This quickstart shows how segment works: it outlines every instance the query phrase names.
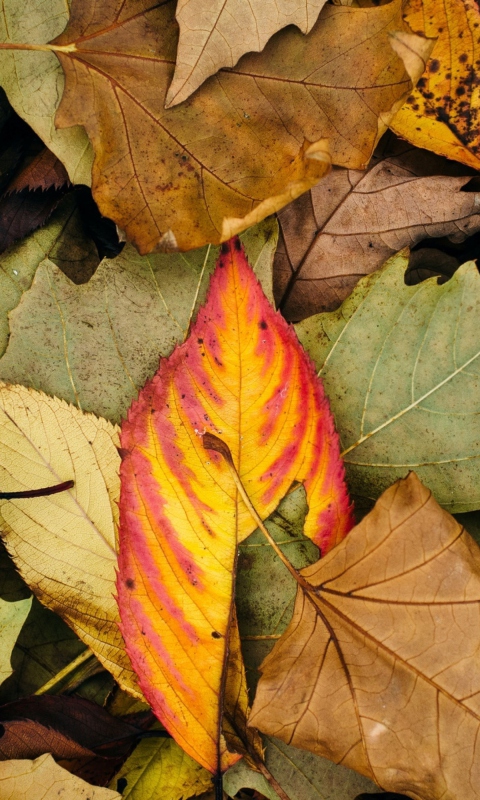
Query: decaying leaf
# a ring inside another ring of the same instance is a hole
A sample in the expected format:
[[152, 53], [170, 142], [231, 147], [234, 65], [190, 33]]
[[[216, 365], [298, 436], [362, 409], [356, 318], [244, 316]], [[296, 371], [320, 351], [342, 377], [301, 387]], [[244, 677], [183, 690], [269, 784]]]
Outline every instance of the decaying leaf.
[[280, 308], [288, 319], [299, 320], [312, 314], [337, 308], [362, 276], [376, 270], [392, 255], [403, 247], [410, 246], [427, 237], [471, 235], [480, 229], [479, 198], [478, 193], [462, 191], [473, 171], [445, 159], [413, 147], [390, 136], [381, 142], [367, 172], [335, 169], [318, 184], [279, 213], [282, 234], [275, 258], [275, 294]]
[[109, 789], [92, 786], [81, 779], [72, 775], [60, 766], [56, 764], [51, 755], [47, 754], [33, 760], [23, 759], [0, 762], [0, 794], [9, 800], [56, 800], [62, 796], [79, 800], [121, 800], [121, 795]]
[[139, 735], [152, 724], [154, 718], [150, 711], [123, 719], [115, 718], [98, 705], [79, 697], [46, 696], [32, 697], [0, 706], [0, 759], [35, 758], [48, 751], [71, 772], [89, 782], [99, 785], [107, 785], [136, 745]]
[[38, 228], [44, 225], [60, 202], [69, 184], [67, 173], [58, 158], [48, 148], [44, 148], [30, 161], [25, 165], [9, 184], [7, 189], [0, 201], [0, 253], [6, 251], [17, 239], [22, 239]]
[[12, 602], [6, 602], [0, 598], [0, 683], [6, 680], [12, 673], [11, 660], [11, 654], [18, 635], [30, 611], [32, 602], [32, 597]]
[[301, 572], [302, 579], [313, 587], [310, 593], [299, 587], [294, 614], [288, 630], [264, 662], [250, 723], [268, 734], [352, 768], [374, 780], [381, 788], [428, 800], [478, 797], [480, 770], [477, 749], [479, 725], [479, 670], [480, 552], [478, 546], [449, 513], [443, 510], [413, 472], [383, 493], [372, 512], [327, 556]]
[[180, 30], [174, 75], [167, 94], [166, 102], [169, 107], [185, 100], [210, 76], [223, 67], [233, 67], [244, 54], [253, 51], [261, 51], [268, 40], [275, 32], [289, 25], [297, 25], [303, 33], [308, 33], [315, 23], [326, 0], [256, 0], [246, 3], [241, 0], [213, 0], [207, 5], [200, 0], [177, 0], [176, 17]]
[[[56, 130], [54, 118], [64, 85], [64, 77], [60, 66], [53, 53], [44, 51], [35, 53], [19, 50], [0, 50], [0, 84], [4, 89], [12, 106], [65, 166], [72, 182], [90, 185], [93, 154], [87, 135], [82, 127], [76, 126], [67, 130]], [[68, 4], [63, 0], [26, 0], [19, 6], [16, 0], [0, 0], [0, 42], [23, 42], [44, 44], [57, 35], [64, 29], [68, 19]]]
[[156, 800], [160, 798], [168, 798], [168, 800], [187, 800], [204, 792], [211, 788], [211, 774], [185, 753], [173, 739], [153, 739], [142, 740], [112, 781], [111, 787], [122, 791], [122, 800]]
[[478, 89], [479, 85], [480, 44], [478, 31], [480, 27], [480, 11], [476, 0], [445, 0], [441, 3], [431, 0], [409, 0], [406, 10], [406, 21], [412, 29], [420, 34], [437, 39], [432, 55], [425, 71], [414, 90], [392, 122], [391, 127], [399, 135], [416, 145], [464, 163], [476, 169], [480, 169], [480, 149]]
[[219, 434], [230, 449], [233, 460], [261, 517], [268, 517], [295, 480], [304, 482], [309, 509], [304, 531], [325, 551], [344, 536], [350, 526], [350, 512], [333, 423], [320, 385], [292, 330], [268, 303], [247, 262], [238, 238], [224, 245], [204, 304], [185, 344], [175, 350], [134, 402], [122, 427], [121, 512], [118, 593], [123, 632], [130, 657], [144, 693], [158, 717], [186, 751], [213, 773], [237, 759], [226, 752], [221, 733], [227, 640], [231, 623], [236, 547], [256, 526], [239, 495], [227, 464], [219, 454], [203, 449], [203, 437], [206, 433]]
[[[52, 44], [66, 74], [66, 87], [56, 119], [58, 126], [85, 125], [96, 154], [93, 173], [94, 196], [102, 213], [115, 221], [143, 253], [157, 249], [184, 250], [222, 241], [266, 217], [311, 187], [328, 169], [331, 152], [334, 163], [361, 169], [366, 165], [378, 139], [424, 65], [432, 43], [405, 31], [399, 0], [377, 9], [327, 7], [307, 38], [293, 27], [272, 38], [262, 53], [246, 57], [232, 70], [219, 72], [187, 102], [167, 111], [163, 105], [173, 71], [178, 33], [173, 1], [153, 5], [147, 0], [130, 5], [118, 0], [106, 6], [95, 0], [74, 0], [68, 28]], [[399, 55], [390, 47], [390, 41], [408, 62], [408, 73]]]
[[434, 278], [414, 286], [405, 286], [404, 275], [408, 260], [403, 252], [388, 261], [381, 270], [362, 280], [338, 311], [314, 316], [297, 325], [299, 338], [314, 360], [324, 383], [339, 433], [350, 488], [353, 494], [374, 499], [397, 478], [413, 468], [443, 506], [454, 513], [480, 508], [479, 482], [480, 450], [478, 374], [480, 352], [477, 321], [480, 310], [480, 276], [474, 261], [463, 265], [448, 282], [439, 286]]
[[[59, 256], [83, 263], [83, 239], [76, 241], [70, 234], [75, 232], [75, 209], [70, 203], [51, 222], [43, 232], [38, 232], [2, 258], [0, 269], [0, 357], [0, 379], [9, 383], [22, 383], [119, 423], [137, 392], [156, 371], [160, 356], [168, 356], [176, 343], [184, 341], [190, 323], [205, 295], [209, 279], [219, 252], [219, 248], [207, 247], [187, 254], [159, 254], [141, 258], [130, 244], [115, 260], [103, 260], [88, 284], [76, 286], [63, 273], [65, 265]], [[273, 217], [241, 235], [248, 257], [268, 298], [272, 299], [272, 265], [277, 239], [277, 225]]]
[[119, 490], [117, 441], [119, 431], [107, 421], [85, 414], [63, 402], [21, 386], [0, 386], [0, 480], [3, 491], [33, 489], [73, 479], [75, 484], [72, 490], [47, 497], [2, 501], [0, 505], [0, 529], [2, 537], [22, 576], [43, 604], [62, 616], [124, 688], [134, 693], [139, 691], [127, 657], [117, 623], [118, 615], [114, 592], [116, 558], [115, 523], [118, 517], [117, 499]]

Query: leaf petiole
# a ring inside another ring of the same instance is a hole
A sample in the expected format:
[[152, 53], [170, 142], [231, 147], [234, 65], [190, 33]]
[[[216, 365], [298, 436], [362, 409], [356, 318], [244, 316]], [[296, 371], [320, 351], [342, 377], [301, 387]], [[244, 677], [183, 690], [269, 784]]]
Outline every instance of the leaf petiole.
[[14, 492], [0, 492], [0, 500], [7, 500], [27, 498], [41, 497], [56, 494], [67, 490], [73, 488], [74, 484], [73, 479], [59, 484], [35, 490], [30, 490]]

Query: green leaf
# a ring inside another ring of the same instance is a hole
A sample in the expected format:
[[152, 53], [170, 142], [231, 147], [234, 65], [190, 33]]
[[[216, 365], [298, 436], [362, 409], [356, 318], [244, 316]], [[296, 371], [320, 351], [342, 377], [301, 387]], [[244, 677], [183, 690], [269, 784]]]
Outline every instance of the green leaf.
[[14, 602], [7, 602], [0, 599], [0, 683], [2, 683], [12, 674], [11, 659], [11, 654], [17, 638], [24, 623], [30, 611], [32, 603], [32, 597]]
[[[4, 89], [11, 104], [19, 116], [23, 118], [65, 166], [72, 182], [90, 185], [93, 159], [93, 152], [85, 130], [79, 126], [58, 130], [54, 126], [54, 118], [58, 104], [63, 93], [64, 75], [59, 62], [53, 52], [2, 50], [0, 54], [0, 84]], [[45, 44], [62, 32], [68, 21], [68, 6], [66, 0], [25, 0], [20, 4], [15, 0], [0, 0], [0, 43], [16, 42], [38, 44]]]
[[23, 294], [30, 288], [39, 264], [47, 261], [67, 269], [71, 262], [92, 270], [98, 263], [98, 256], [94, 244], [83, 235], [74, 198], [69, 196], [62, 204], [61, 209], [53, 215], [49, 225], [39, 229], [0, 256], [0, 357], [5, 351], [10, 337], [9, 314], [19, 304]]
[[[209, 246], [186, 254], [158, 254], [143, 257], [128, 243], [117, 259], [103, 260], [89, 282], [83, 285], [74, 285], [52, 261], [64, 244], [65, 211], [43, 230], [43, 236], [57, 243], [53, 256], [35, 245], [35, 258], [26, 259], [21, 248], [28, 246], [33, 237], [10, 251], [4, 271], [10, 282], [15, 269], [19, 274], [28, 259], [28, 277], [23, 278], [26, 290], [20, 299], [17, 283], [12, 289], [11, 299], [4, 303], [0, 298], [0, 327], [3, 323], [4, 341], [10, 332], [7, 349], [0, 361], [0, 380], [10, 383], [20, 383], [60, 398], [116, 422], [124, 415], [138, 390], [157, 370], [159, 357], [169, 355], [175, 344], [183, 341], [193, 315], [204, 298], [209, 278], [218, 254], [218, 248]], [[268, 296], [272, 299], [272, 264], [277, 238], [277, 223], [271, 218], [241, 235], [248, 255]], [[28, 288], [36, 269], [32, 286]]]
[[[261, 532], [257, 530], [240, 545], [236, 584], [236, 600], [238, 621], [249, 689], [254, 693], [259, 677], [259, 666], [287, 626], [292, 615], [297, 586], [295, 581], [276, 555]], [[266, 523], [268, 529], [287, 557], [296, 568], [301, 568], [315, 562], [318, 558], [318, 549], [311, 540], [303, 535], [303, 526], [307, 508], [303, 486], [299, 487], [285, 498]]]
[[402, 251], [387, 262], [381, 270], [360, 281], [356, 289], [337, 311], [313, 316], [297, 326], [298, 337], [314, 360], [324, 383], [340, 436], [349, 485], [354, 496], [375, 499], [392, 483], [412, 470], [429, 487], [440, 504], [451, 512], [464, 512], [480, 508], [480, 392], [480, 345], [478, 331], [480, 308], [480, 276], [474, 262], [465, 263], [446, 284], [439, 286], [434, 278], [414, 286], [406, 286], [403, 279], [408, 257]]
[[111, 788], [122, 792], [123, 800], [155, 800], [162, 798], [170, 800], [187, 800], [204, 792], [211, 788], [212, 782], [211, 774], [204, 769], [186, 754], [173, 739], [165, 738], [143, 739], [111, 782]]
[[[308, 752], [287, 745], [276, 738], [265, 737], [266, 751], [265, 761], [268, 769], [289, 797], [294, 800], [352, 800], [358, 794], [364, 792], [379, 792], [378, 787], [366, 778], [349, 769]], [[228, 770], [224, 777], [224, 789], [232, 797], [242, 788], [255, 789], [263, 794], [270, 800], [278, 800], [278, 796], [263, 776], [248, 768], [243, 760]]]

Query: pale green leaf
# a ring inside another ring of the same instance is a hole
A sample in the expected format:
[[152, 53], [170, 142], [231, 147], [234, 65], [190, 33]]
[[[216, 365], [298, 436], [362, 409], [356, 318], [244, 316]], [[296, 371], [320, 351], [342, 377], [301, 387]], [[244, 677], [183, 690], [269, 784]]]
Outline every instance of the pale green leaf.
[[[7, 350], [0, 360], [0, 380], [10, 383], [20, 383], [60, 398], [116, 422], [124, 415], [138, 390], [157, 369], [160, 356], [167, 356], [176, 344], [183, 341], [192, 318], [203, 301], [219, 248], [209, 246], [188, 253], [141, 256], [128, 243], [121, 254], [113, 260], [104, 259], [88, 283], [77, 286], [70, 281], [49, 257], [37, 249], [38, 261], [29, 260], [29, 282], [36, 266], [36, 274], [30, 289], [20, 298], [16, 287], [10, 301], [4, 304], [0, 296], [0, 321], [6, 336], [10, 333]], [[248, 255], [268, 297], [272, 299], [272, 264], [277, 238], [277, 223], [271, 218], [241, 235]], [[5, 268], [9, 281], [15, 269], [20, 273], [21, 245], [10, 252]], [[48, 236], [53, 225], [57, 231], [63, 220], [62, 215], [44, 229], [44, 236]]]
[[[4, 89], [11, 104], [19, 116], [23, 118], [65, 166], [72, 182], [90, 185], [93, 152], [85, 130], [80, 125], [58, 131], [53, 124], [56, 110], [63, 93], [64, 75], [59, 62], [53, 52], [4, 50], [0, 52], [0, 84]], [[0, 43], [16, 42], [20, 43], [45, 44], [61, 33], [67, 24], [69, 14], [66, 0], [24, 0], [20, 3], [16, 0], [0, 0]]]
[[480, 308], [480, 275], [474, 262], [462, 266], [447, 283], [439, 286], [434, 278], [412, 287], [404, 284], [407, 255], [402, 252], [387, 262], [381, 270], [362, 280], [338, 311], [313, 316], [296, 326], [300, 340], [315, 361], [329, 399], [339, 433], [350, 488], [353, 495], [374, 499], [397, 479], [414, 470], [422, 482], [429, 487], [440, 504], [453, 513], [480, 509], [480, 342], [478, 332]]
[[29, 289], [39, 265], [44, 261], [65, 266], [74, 263], [78, 266], [88, 264], [90, 268], [99, 263], [94, 244], [85, 238], [81, 232], [74, 198], [67, 198], [59, 212], [54, 214], [48, 225], [37, 230], [0, 256], [0, 356], [4, 354], [10, 334], [8, 315], [19, 303], [24, 292]]
[[14, 602], [6, 602], [0, 599], [0, 685], [4, 681], [12, 674], [11, 659], [11, 654], [20, 631], [30, 611], [32, 602], [32, 597]]
[[[352, 770], [333, 763], [312, 753], [292, 747], [275, 738], [265, 736], [266, 751], [265, 760], [267, 768], [289, 797], [293, 800], [353, 800], [358, 793], [380, 791], [375, 784]], [[263, 776], [249, 769], [241, 760], [224, 775], [224, 788], [232, 798], [242, 788], [256, 789], [271, 800], [278, 800], [278, 796]]]
[[[257, 530], [239, 546], [239, 553], [236, 586], [236, 600], [238, 621], [249, 689], [253, 692], [259, 679], [259, 666], [287, 626], [291, 618], [297, 587], [294, 579], [281, 562], [261, 532]], [[301, 568], [316, 561], [318, 557], [318, 549], [311, 540], [303, 536], [303, 526], [307, 508], [304, 489], [300, 487], [285, 498], [266, 522], [268, 529], [287, 557], [296, 568]]]

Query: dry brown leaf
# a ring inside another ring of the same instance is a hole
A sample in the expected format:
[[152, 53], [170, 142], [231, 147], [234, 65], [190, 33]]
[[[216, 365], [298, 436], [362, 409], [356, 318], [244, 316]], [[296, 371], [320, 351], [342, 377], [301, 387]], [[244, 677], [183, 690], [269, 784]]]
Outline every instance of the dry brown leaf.
[[470, 235], [480, 229], [479, 194], [461, 191], [468, 182], [472, 170], [398, 140], [391, 135], [379, 146], [367, 172], [335, 169], [317, 185], [279, 213], [281, 233], [274, 266], [275, 292], [277, 303], [287, 318], [296, 321], [319, 312], [335, 310], [352, 290], [361, 277], [376, 270], [394, 253], [427, 237]]
[[408, 477], [397, 482], [380, 497], [371, 513], [331, 553], [300, 573], [315, 589], [308, 595], [300, 587], [291, 624], [264, 662], [250, 723], [268, 734], [352, 768], [376, 781], [380, 787], [424, 800], [472, 800], [480, 795], [479, 725], [480, 721], [480, 552], [477, 545], [454, 518], [440, 506], [412, 472]]
[[174, 77], [167, 95], [167, 106], [175, 105], [185, 100], [210, 76], [223, 67], [233, 67], [243, 54], [253, 51], [261, 51], [268, 40], [274, 33], [289, 25], [297, 25], [303, 33], [308, 33], [316, 22], [318, 15], [326, 0], [251, 0], [247, 3], [242, 0], [211, 0], [207, 3], [202, 0], [177, 0], [176, 17], [180, 30]]
[[476, 0], [444, 0], [440, 3], [435, 0], [410, 0], [407, 5], [405, 18], [411, 29], [420, 34], [437, 39], [432, 55], [425, 72], [405, 104], [393, 120], [391, 127], [399, 135], [416, 145], [464, 163], [476, 169], [480, 169], [480, 134], [479, 121], [480, 9]]
[[[116, 222], [144, 253], [157, 249], [184, 250], [224, 240], [275, 211], [309, 188], [328, 170], [329, 159], [324, 138], [328, 138], [334, 163], [359, 169], [367, 165], [377, 140], [412, 84], [402, 60], [389, 45], [394, 37], [399, 47], [405, 35], [400, 0], [376, 9], [327, 7], [307, 38], [295, 27], [271, 39], [262, 54], [246, 56], [234, 70], [219, 72], [186, 103], [166, 111], [163, 104], [173, 71], [178, 31], [172, 1], [151, 6], [150, 0], [139, 0], [131, 5], [118, 0], [105, 5], [97, 0], [74, 0], [69, 27], [54, 43], [66, 75], [65, 92], [56, 119], [61, 127], [84, 124], [96, 152], [93, 176], [94, 195], [102, 213]], [[432, 42], [408, 34], [417, 78]]]

